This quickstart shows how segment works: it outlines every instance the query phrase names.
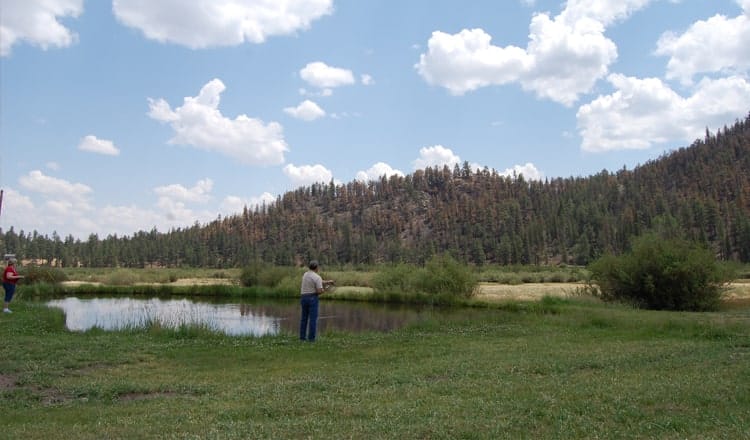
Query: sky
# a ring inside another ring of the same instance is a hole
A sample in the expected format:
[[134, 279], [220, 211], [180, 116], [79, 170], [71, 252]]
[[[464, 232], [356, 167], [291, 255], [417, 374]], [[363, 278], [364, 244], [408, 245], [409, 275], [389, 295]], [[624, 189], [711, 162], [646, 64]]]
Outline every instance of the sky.
[[0, 187], [4, 192], [0, 222], [1, 229], [88, 240], [90, 234], [132, 236], [135, 232], [191, 227], [271, 203], [287, 191], [317, 182], [345, 183], [413, 173], [418, 168], [463, 164], [536, 180], [585, 176], [639, 166], [747, 116], [750, 111], [750, 0], [27, 0], [0, 0]]

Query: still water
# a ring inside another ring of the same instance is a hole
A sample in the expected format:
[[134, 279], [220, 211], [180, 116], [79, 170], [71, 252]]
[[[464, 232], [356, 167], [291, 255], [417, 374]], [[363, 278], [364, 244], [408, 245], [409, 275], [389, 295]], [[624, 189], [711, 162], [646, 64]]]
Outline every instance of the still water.
[[[203, 302], [185, 298], [177, 299], [89, 298], [68, 297], [47, 302], [48, 306], [62, 309], [65, 314], [66, 327], [72, 331], [84, 331], [94, 328], [109, 330], [137, 329], [156, 324], [168, 328], [178, 328], [182, 326], [197, 326], [236, 336], [256, 336], [277, 335], [284, 332], [294, 334], [298, 333], [299, 317], [299, 301], [277, 301], [262, 300], [238, 303], [219, 303]], [[423, 319], [448, 312], [431, 308], [384, 305], [379, 304], [321, 301], [319, 313], [318, 330], [321, 334], [333, 330], [353, 332], [374, 331], [389, 331]]]

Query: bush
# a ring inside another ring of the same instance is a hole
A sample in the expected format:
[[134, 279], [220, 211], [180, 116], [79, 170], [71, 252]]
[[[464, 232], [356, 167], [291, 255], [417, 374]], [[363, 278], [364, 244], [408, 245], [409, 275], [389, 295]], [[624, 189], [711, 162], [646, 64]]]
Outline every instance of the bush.
[[64, 271], [58, 268], [35, 266], [29, 266], [19, 271], [19, 274], [24, 276], [22, 283], [25, 284], [30, 284], [43, 283], [54, 284], [68, 280], [68, 278]]
[[240, 284], [245, 287], [251, 287], [259, 285], [259, 278], [258, 274], [261, 269], [259, 264], [252, 264], [242, 269], [239, 278]]
[[475, 277], [470, 268], [459, 263], [448, 255], [438, 255], [432, 257], [422, 269], [408, 264], [400, 264], [389, 267], [380, 271], [374, 275], [372, 283], [375, 290], [382, 293], [426, 296], [471, 297], [474, 293], [477, 282]]
[[288, 278], [292, 278], [299, 284], [298, 276], [298, 272], [295, 268], [289, 267], [284, 267], [269, 265], [264, 265], [260, 263], [255, 263], [243, 269], [240, 275], [240, 282], [242, 286], [249, 287], [262, 287], [273, 288], [277, 287]]
[[412, 275], [415, 271], [415, 267], [411, 265], [402, 263], [395, 265], [386, 267], [386, 268], [377, 272], [373, 277], [373, 285], [374, 289], [379, 291], [400, 292], [407, 292], [413, 288], [412, 283]]
[[474, 293], [477, 282], [475, 277], [470, 269], [446, 254], [434, 256], [426, 263], [424, 271], [421, 272], [418, 285], [424, 293], [440, 293], [467, 298], [471, 297]]
[[138, 278], [136, 274], [131, 270], [125, 269], [118, 269], [107, 275], [105, 282], [104, 283], [109, 285], [118, 286], [130, 286], [138, 282]]
[[718, 264], [713, 254], [707, 249], [688, 241], [674, 238], [666, 239], [654, 234], [648, 234], [636, 239], [630, 252], [621, 256], [606, 255], [590, 265], [592, 280], [598, 285], [603, 299], [630, 302], [639, 307], [660, 310], [677, 310], [698, 311], [715, 310], [718, 306], [723, 290], [723, 285], [731, 279], [730, 273]]

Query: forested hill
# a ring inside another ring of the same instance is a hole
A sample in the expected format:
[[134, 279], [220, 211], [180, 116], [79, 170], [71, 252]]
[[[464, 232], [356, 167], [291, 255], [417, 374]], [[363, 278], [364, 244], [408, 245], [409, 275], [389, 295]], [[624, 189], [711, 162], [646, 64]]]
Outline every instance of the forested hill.
[[245, 265], [254, 260], [284, 265], [301, 264], [313, 256], [329, 264], [422, 261], [434, 253], [448, 251], [461, 260], [474, 263], [584, 264], [605, 252], [620, 252], [627, 248], [630, 239], [658, 223], [683, 236], [709, 244], [720, 258], [750, 261], [750, 116], [695, 143], [630, 170], [604, 171], [589, 177], [558, 178], [541, 182], [503, 176], [492, 170], [472, 171], [469, 166], [422, 169], [404, 177], [395, 176], [368, 183], [354, 181], [343, 185], [317, 184], [286, 193], [273, 204], [201, 225], [165, 232], [138, 232], [132, 236], [100, 238], [93, 235], [85, 242], [8, 231], [2, 235], [5, 249], [28, 258], [57, 259], [67, 265], [113, 266], [174, 265], [228, 267]]

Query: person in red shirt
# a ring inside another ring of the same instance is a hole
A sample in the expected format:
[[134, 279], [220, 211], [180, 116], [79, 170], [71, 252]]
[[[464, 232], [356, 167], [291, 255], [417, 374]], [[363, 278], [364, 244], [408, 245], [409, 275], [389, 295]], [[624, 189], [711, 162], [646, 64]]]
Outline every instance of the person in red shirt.
[[10, 258], [7, 263], [7, 266], [4, 271], [3, 276], [3, 287], [5, 291], [4, 307], [3, 312], [6, 313], [12, 313], [9, 308], [9, 304], [14, 296], [17, 281], [23, 277], [17, 273], [15, 266], [16, 260], [15, 258]]

